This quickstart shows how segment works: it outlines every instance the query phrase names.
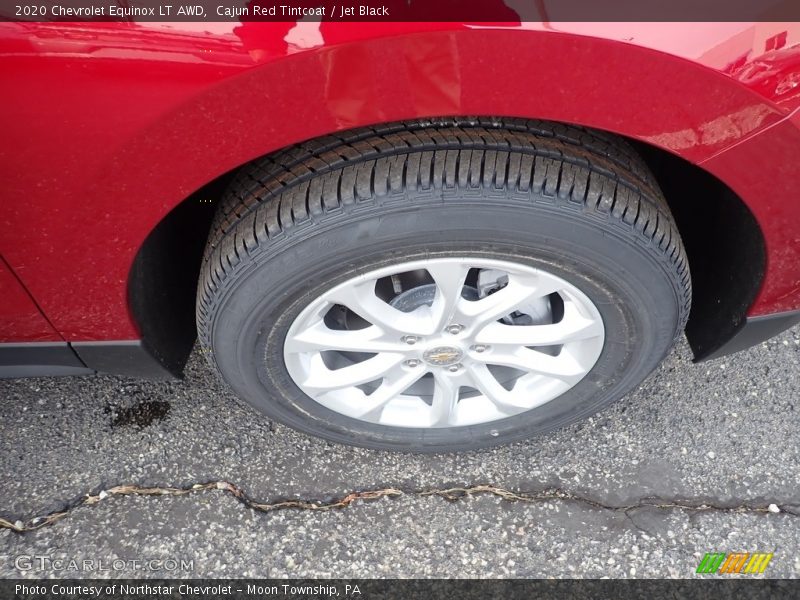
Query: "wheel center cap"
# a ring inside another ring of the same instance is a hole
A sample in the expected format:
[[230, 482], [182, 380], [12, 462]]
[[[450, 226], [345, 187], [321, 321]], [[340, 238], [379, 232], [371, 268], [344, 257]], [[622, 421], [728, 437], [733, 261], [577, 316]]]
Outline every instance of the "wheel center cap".
[[451, 346], [439, 346], [428, 349], [424, 352], [423, 357], [426, 362], [435, 366], [446, 366], [458, 363], [463, 356], [463, 352], [459, 348]]

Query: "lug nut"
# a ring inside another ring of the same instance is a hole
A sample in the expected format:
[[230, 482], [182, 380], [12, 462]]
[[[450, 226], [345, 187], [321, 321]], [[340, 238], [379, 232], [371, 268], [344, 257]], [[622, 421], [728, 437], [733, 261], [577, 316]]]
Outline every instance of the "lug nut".
[[478, 353], [482, 353], [486, 351], [489, 347], [485, 345], [475, 345], [471, 347], [472, 350]]
[[448, 371], [454, 373], [459, 371], [462, 365], [460, 364], [455, 364], [448, 367]]
[[412, 367], [412, 368], [416, 367], [420, 365], [420, 360], [414, 359], [410, 359], [404, 362], [408, 367]]
[[446, 329], [447, 332], [454, 335], [460, 333], [464, 328], [462, 325], [458, 324], [452, 324], [454, 325], [449, 325]]
[[417, 336], [409, 335], [405, 336], [400, 339], [407, 344], [411, 345], [415, 344], [418, 340]]

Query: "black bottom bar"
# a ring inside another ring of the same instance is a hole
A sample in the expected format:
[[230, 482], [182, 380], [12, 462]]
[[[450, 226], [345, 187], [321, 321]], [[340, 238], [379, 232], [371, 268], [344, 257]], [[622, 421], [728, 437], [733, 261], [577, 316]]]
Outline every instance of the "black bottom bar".
[[721, 346], [706, 354], [696, 356], [695, 362], [700, 362], [728, 355], [753, 346], [775, 336], [800, 322], [800, 310], [775, 314], [746, 318], [744, 322], [730, 339]]
[[141, 340], [126, 341], [58, 343], [0, 343], [0, 378], [6, 378], [75, 375], [92, 375], [98, 373], [103, 373], [156, 380], [176, 379], [177, 375], [166, 368]]
[[266, 599], [334, 598], [368, 600], [376, 599], [441, 598], [464, 600], [492, 598], [507, 600], [528, 600], [532, 598], [576, 598], [597, 599], [648, 598], [648, 600], [694, 598], [779, 600], [797, 597], [800, 587], [797, 580], [746, 579], [741, 574], [729, 579], [716, 579], [666, 580], [348, 580], [64, 580], [7, 580], [0, 582], [0, 597], [39, 600], [55, 598], [127, 598], [131, 599], [170, 598], [199, 599], [203, 598]]

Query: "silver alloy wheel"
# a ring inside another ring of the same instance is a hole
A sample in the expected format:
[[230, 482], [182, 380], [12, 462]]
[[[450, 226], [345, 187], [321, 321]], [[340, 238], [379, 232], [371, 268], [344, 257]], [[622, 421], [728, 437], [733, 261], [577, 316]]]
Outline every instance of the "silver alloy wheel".
[[348, 280], [316, 298], [293, 320], [284, 342], [284, 359], [288, 372], [301, 391], [329, 409], [353, 418], [385, 426], [415, 428], [441, 428], [481, 424], [515, 415], [547, 403], [577, 384], [592, 368], [602, 352], [605, 334], [601, 315], [589, 298], [569, 282], [545, 271], [509, 261], [466, 257], [454, 257], [408, 262], [371, 271]]

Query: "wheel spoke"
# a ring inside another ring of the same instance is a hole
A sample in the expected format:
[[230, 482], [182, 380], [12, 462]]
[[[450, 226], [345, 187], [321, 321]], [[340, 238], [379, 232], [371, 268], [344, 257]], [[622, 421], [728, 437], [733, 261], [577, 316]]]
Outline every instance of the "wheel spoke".
[[287, 352], [310, 352], [328, 350], [350, 351], [357, 352], [402, 352], [408, 350], [408, 346], [401, 341], [398, 336], [388, 336], [378, 327], [374, 325], [360, 330], [333, 330], [326, 326], [323, 320], [319, 319], [315, 324], [295, 334], [285, 342], [285, 348]]
[[391, 332], [399, 334], [408, 334], [425, 335], [431, 333], [430, 307], [423, 306], [410, 313], [401, 311], [393, 307], [375, 295], [375, 281], [371, 280], [355, 285], [341, 288], [330, 295], [329, 301], [345, 306], [372, 324], [378, 327], [385, 332]]
[[474, 329], [479, 329], [485, 325], [510, 314], [527, 300], [550, 294], [558, 290], [558, 286], [554, 282], [544, 281], [535, 276], [510, 276], [508, 285], [489, 295], [477, 301], [458, 304], [464, 319], [469, 321]]
[[395, 398], [404, 392], [425, 374], [425, 369], [420, 368], [409, 370], [404, 370], [396, 366], [387, 376], [378, 388], [367, 397], [364, 404], [365, 408], [360, 418], [364, 418], [378, 422], [385, 406]]
[[374, 381], [383, 377], [403, 360], [404, 355], [397, 353], [380, 353], [364, 361], [335, 370], [330, 369], [324, 364], [321, 354], [312, 355], [310, 362], [309, 375], [301, 385], [310, 392], [320, 392], [351, 387]]
[[433, 279], [437, 286], [436, 293], [431, 310], [434, 322], [434, 330], [441, 331], [454, 318], [458, 304], [464, 302], [462, 292], [470, 266], [460, 263], [433, 264], [426, 269]]
[[565, 313], [561, 321], [553, 324], [533, 325], [509, 325], [495, 321], [487, 324], [475, 335], [475, 343], [495, 345], [504, 344], [519, 346], [541, 346], [565, 344], [570, 342], [583, 340], [603, 335], [603, 327], [599, 321], [582, 316], [570, 301], [565, 306]]
[[514, 400], [514, 394], [503, 387], [485, 364], [476, 363], [469, 365], [467, 370], [470, 379], [473, 386], [489, 400], [501, 412], [509, 415], [514, 413], [525, 406]]
[[431, 409], [431, 419], [430, 426], [446, 426], [452, 424], [454, 417], [459, 395], [459, 386], [454, 378], [447, 375], [441, 372], [434, 372], [434, 378], [435, 384]]
[[574, 383], [586, 373], [585, 369], [571, 353], [564, 351], [556, 357], [523, 347], [515, 347], [506, 349], [493, 348], [482, 358], [486, 363], [515, 368], [526, 372], [535, 373], [559, 379], [568, 383]]

